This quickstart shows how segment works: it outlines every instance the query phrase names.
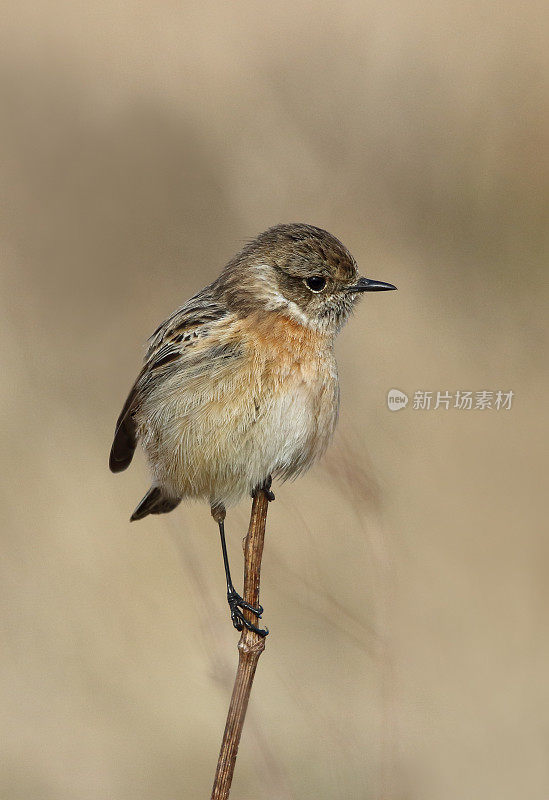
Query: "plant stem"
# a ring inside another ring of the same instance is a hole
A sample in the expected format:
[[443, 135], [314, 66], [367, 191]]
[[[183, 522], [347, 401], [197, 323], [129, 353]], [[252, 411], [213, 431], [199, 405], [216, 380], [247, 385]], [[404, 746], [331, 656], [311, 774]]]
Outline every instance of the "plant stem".
[[[211, 796], [211, 800], [226, 800], [229, 796], [242, 730], [258, 660], [265, 647], [265, 638], [244, 627], [238, 644], [239, 660]], [[258, 490], [253, 499], [250, 521], [244, 547], [244, 584], [243, 597], [248, 604], [255, 606], [259, 604], [260, 573], [268, 505], [269, 501], [264, 490]], [[251, 612], [244, 610], [244, 614], [250, 622], [256, 622], [255, 618]]]

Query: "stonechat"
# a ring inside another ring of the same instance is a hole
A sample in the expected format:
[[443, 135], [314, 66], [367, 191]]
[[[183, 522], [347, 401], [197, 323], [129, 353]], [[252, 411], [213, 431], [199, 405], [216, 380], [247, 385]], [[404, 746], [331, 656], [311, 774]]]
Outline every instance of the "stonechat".
[[244, 625], [263, 635], [267, 632], [251, 624], [241, 612], [244, 607], [260, 617], [262, 608], [249, 608], [232, 585], [226, 551], [224, 530], [225, 508], [261, 487], [270, 492], [271, 480], [294, 478], [309, 468], [327, 447], [338, 417], [339, 389], [334, 349], [335, 338], [362, 292], [396, 289], [394, 285], [358, 276], [355, 259], [339, 240], [324, 230], [305, 224], [285, 224], [272, 227], [247, 244], [226, 266], [217, 279], [178, 309], [153, 332], [143, 366], [119, 415], [110, 456], [110, 470], [120, 472], [130, 465], [138, 439], [142, 442], [152, 472], [152, 486], [132, 514], [131, 521], [173, 510], [185, 498], [203, 498], [208, 501], [220, 531], [232, 622], [239, 631]]

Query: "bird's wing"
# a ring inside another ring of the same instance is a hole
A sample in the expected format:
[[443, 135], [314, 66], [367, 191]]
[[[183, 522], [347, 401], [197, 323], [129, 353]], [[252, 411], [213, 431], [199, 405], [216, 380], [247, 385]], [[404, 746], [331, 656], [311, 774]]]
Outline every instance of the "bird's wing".
[[159, 349], [170, 342], [174, 344], [181, 344], [192, 340], [193, 334], [197, 329], [205, 327], [227, 315], [227, 310], [214, 300], [212, 296], [211, 287], [207, 287], [188, 300], [184, 305], [175, 311], [157, 328], [149, 339], [147, 352], [145, 358], [145, 363], [155, 356]]
[[114, 472], [122, 471], [130, 465], [137, 442], [136, 413], [152, 387], [172, 372], [180, 370], [183, 362], [189, 362], [189, 375], [196, 375], [198, 369], [204, 369], [218, 358], [226, 356], [228, 352], [227, 345], [211, 344], [209, 360], [201, 357], [193, 368], [193, 345], [207, 338], [212, 325], [228, 315], [227, 310], [213, 300], [207, 288], [193, 297], [160, 325], [150, 338], [144, 365], [129, 394], [117, 421], [109, 462], [110, 469]]

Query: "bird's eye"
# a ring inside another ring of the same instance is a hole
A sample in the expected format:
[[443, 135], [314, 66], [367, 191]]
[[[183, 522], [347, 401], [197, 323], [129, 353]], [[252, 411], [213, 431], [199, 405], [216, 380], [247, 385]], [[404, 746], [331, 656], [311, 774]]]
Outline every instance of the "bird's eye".
[[321, 276], [311, 276], [305, 280], [306, 285], [315, 293], [321, 292], [326, 286], [326, 279]]

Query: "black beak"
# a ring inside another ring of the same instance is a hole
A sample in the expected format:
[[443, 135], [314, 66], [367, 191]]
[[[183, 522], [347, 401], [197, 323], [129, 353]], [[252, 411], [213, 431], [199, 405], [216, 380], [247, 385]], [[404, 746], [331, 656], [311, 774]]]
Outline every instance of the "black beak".
[[348, 288], [348, 291], [355, 293], [369, 291], [376, 291], [395, 290], [397, 287], [389, 283], [379, 281], [370, 279], [364, 277], [360, 277], [355, 285]]

